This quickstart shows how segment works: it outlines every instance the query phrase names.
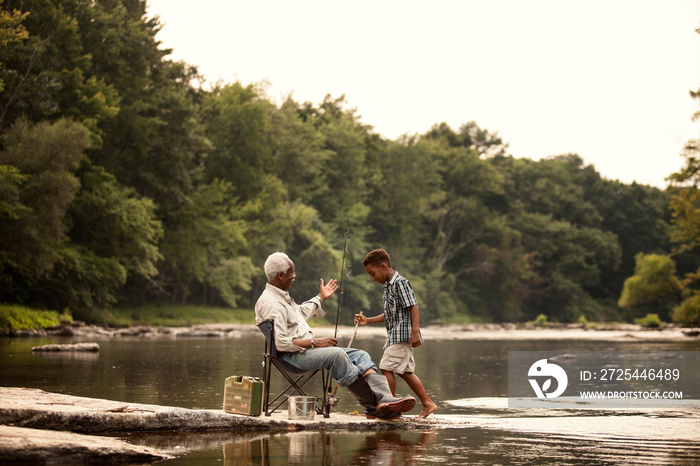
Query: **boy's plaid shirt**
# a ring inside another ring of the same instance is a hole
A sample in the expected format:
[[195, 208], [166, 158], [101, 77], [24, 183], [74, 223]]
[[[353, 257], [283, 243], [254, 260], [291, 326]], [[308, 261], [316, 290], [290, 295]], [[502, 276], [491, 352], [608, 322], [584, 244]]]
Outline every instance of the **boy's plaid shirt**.
[[408, 280], [395, 271], [389, 282], [384, 285], [383, 296], [385, 323], [387, 329], [388, 337], [385, 347], [398, 343], [411, 341], [412, 323], [410, 311], [410, 307], [417, 304], [413, 290]]

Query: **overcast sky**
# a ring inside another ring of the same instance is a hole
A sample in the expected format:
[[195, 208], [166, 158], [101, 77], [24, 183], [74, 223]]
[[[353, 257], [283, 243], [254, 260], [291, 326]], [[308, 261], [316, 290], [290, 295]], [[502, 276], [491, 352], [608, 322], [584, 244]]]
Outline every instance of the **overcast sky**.
[[171, 58], [196, 65], [209, 82], [268, 83], [267, 94], [277, 104], [290, 94], [297, 101], [319, 104], [327, 93], [336, 98], [344, 94], [350, 107], [356, 108], [362, 122], [386, 138], [426, 132], [435, 123], [446, 122], [456, 131], [469, 120], [501, 136], [513, 156], [533, 159], [575, 152], [607, 178], [666, 187], [665, 177], [683, 167], [680, 151], [687, 140], [700, 137], [700, 124], [690, 119], [700, 108], [700, 101], [691, 99], [688, 91], [700, 89], [700, 11], [699, 0], [490, 0], [356, 1], [254, 0], [148, 0], [150, 16], [159, 16], [163, 27], [157, 38], [174, 51]]

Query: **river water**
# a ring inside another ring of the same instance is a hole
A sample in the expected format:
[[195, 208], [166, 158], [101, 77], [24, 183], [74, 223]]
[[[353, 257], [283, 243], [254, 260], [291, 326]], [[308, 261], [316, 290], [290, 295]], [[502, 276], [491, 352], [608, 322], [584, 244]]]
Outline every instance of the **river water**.
[[[622, 464], [697, 464], [700, 447], [700, 414], [697, 409], [641, 412], [574, 412], [516, 415], [502, 402], [508, 395], [508, 351], [632, 351], [659, 352], [700, 350], [698, 339], [647, 342], [631, 341], [478, 339], [478, 335], [467, 339], [430, 339], [416, 351], [417, 374], [439, 408], [436, 416], [447, 421], [466, 421], [466, 427], [372, 433], [365, 432], [221, 433], [154, 434], [125, 436], [126, 441], [151, 446], [176, 456], [159, 464], [168, 466], [222, 464], [422, 465], [427, 464]], [[0, 386], [39, 388], [51, 392], [136, 403], [153, 404], [198, 409], [222, 409], [224, 379], [232, 375], [262, 376], [263, 336], [252, 332], [233, 338], [155, 338], [117, 337], [87, 340], [79, 338], [0, 338]], [[100, 353], [31, 353], [33, 345], [95, 341], [100, 344]], [[358, 336], [353, 346], [367, 350], [377, 362], [381, 357], [383, 338]], [[346, 389], [340, 389], [337, 412], [352, 412], [360, 407]], [[659, 435], [639, 429], [645, 423], [667, 426], [682, 435]], [[399, 394], [411, 393], [401, 379], [396, 387]], [[556, 419], [549, 428], [543, 420]], [[409, 414], [418, 414], [421, 403]], [[273, 382], [273, 393], [280, 385]]]

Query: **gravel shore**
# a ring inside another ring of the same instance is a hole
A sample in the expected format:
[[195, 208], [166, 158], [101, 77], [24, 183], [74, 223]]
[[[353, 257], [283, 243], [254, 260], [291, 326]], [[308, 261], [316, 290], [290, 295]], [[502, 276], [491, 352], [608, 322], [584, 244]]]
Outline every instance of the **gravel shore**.
[[[700, 341], [699, 330], [673, 326], [651, 329], [632, 324], [604, 324], [588, 327], [578, 324], [550, 324], [544, 327], [538, 327], [531, 324], [504, 324], [475, 324], [429, 325], [420, 327], [423, 336], [432, 340], [451, 340], [460, 339], [483, 340], [563, 340], [567, 339], [609, 341]], [[165, 338], [235, 338], [248, 334], [260, 334], [255, 324], [230, 323], [197, 325], [189, 327], [165, 327], [137, 326], [125, 328], [109, 328], [83, 324], [79, 322], [73, 325], [37, 330], [16, 331], [4, 336], [24, 338], [54, 336], [62, 337], [101, 338], [124, 337]], [[362, 327], [356, 338], [383, 336], [387, 333], [382, 325]], [[315, 326], [314, 331], [318, 336], [333, 335], [335, 328], [325, 326]], [[353, 333], [355, 328], [347, 326], [338, 326], [338, 337], [350, 337]]]

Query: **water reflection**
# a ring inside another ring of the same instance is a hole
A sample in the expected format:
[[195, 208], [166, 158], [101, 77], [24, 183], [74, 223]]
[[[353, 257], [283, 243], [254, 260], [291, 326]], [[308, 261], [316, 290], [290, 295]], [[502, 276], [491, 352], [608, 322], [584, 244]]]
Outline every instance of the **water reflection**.
[[686, 465], [697, 464], [700, 448], [697, 442], [662, 439], [643, 439], [621, 435], [608, 437], [591, 437], [583, 435], [530, 434], [478, 428], [386, 432], [308, 431], [272, 434], [246, 433], [172, 435], [158, 440], [151, 435], [139, 439], [130, 438], [131, 442], [154, 447], [178, 457], [157, 464], [164, 466], [205, 465], [221, 462], [228, 466], [244, 464], [271, 466], [289, 465], [364, 466], [407, 466], [437, 464], [450, 465], [473, 464], [664, 464]]
[[428, 451], [428, 445], [438, 438], [438, 430], [416, 431], [355, 432], [315, 430], [286, 433], [182, 433], [127, 435], [122, 438], [134, 444], [155, 448], [164, 453], [178, 456], [178, 458], [160, 463], [166, 466], [185, 464], [206, 464], [206, 460], [223, 460], [223, 464], [230, 466], [244, 464], [267, 465], [306, 465], [310, 464], [327, 466], [336, 465], [402, 465], [409, 466], [421, 463]]
[[437, 437], [437, 431], [426, 431], [418, 433], [409, 433], [403, 432], [389, 431], [370, 435], [365, 437], [365, 448], [361, 455], [358, 455], [358, 462], [352, 464], [367, 465], [402, 465], [411, 466], [419, 463], [421, 459], [427, 452], [427, 444]]
[[100, 355], [96, 352], [77, 352], [63, 351], [53, 352], [43, 351], [41, 352], [34, 352], [32, 353], [34, 357], [44, 358], [50, 360], [54, 360], [87, 363], [97, 364]]
[[[269, 465], [306, 465], [310, 464], [327, 466], [338, 465], [398, 465], [409, 466], [420, 464], [428, 451], [427, 445], [439, 436], [436, 430], [427, 431], [345, 432], [307, 431], [275, 434], [247, 433], [168, 435], [129, 436], [124, 438], [132, 443], [156, 448], [161, 451], [173, 455], [181, 455], [179, 458], [161, 463], [165, 465], [190, 464], [198, 459], [203, 461], [205, 457], [212, 459], [223, 459], [223, 464], [229, 466], [244, 464]], [[201, 450], [209, 450], [207, 455]], [[188, 449], [191, 453], [183, 455]]]

